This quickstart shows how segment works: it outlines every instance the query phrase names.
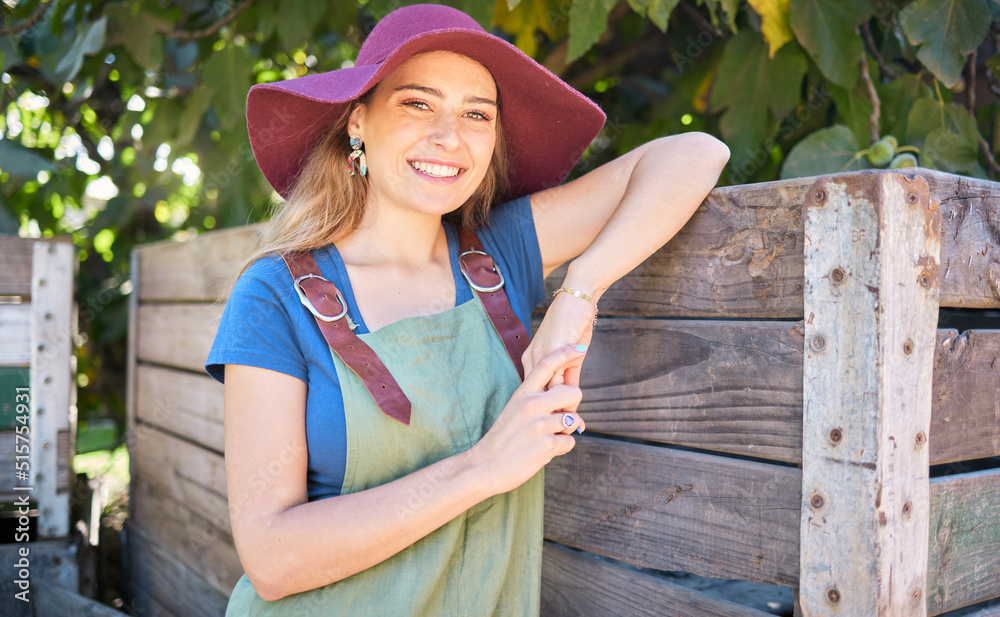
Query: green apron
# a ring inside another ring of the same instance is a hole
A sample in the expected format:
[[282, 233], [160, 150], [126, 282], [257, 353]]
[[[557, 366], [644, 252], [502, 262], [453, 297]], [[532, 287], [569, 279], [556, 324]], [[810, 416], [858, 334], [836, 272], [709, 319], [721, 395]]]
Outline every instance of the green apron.
[[[470, 448], [488, 431], [520, 382], [515, 368], [479, 300], [475, 298], [439, 314], [406, 318], [359, 337], [375, 351], [412, 403], [412, 419], [409, 427], [383, 414], [357, 376], [333, 353], [345, 403], [347, 452], [343, 495], [378, 486]], [[539, 614], [542, 535], [543, 471], [520, 487], [481, 502], [434, 532], [380, 564], [335, 583], [270, 602], [260, 599], [245, 574], [237, 583], [227, 609], [226, 617], [339, 615], [403, 617], [412, 616], [522, 616]], [[406, 515], [436, 493], [433, 478], [396, 505], [393, 520], [405, 525]]]

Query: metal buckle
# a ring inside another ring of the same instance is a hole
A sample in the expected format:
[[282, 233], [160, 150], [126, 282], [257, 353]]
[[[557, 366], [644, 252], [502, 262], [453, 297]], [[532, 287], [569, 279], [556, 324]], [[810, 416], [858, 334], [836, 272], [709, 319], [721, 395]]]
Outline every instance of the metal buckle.
[[503, 275], [494, 265], [493, 270], [499, 277], [500, 279], [499, 283], [491, 287], [481, 287], [473, 282], [462, 259], [466, 255], [472, 253], [476, 253], [488, 256], [485, 252], [472, 249], [459, 254], [460, 270], [463, 276], [476, 291], [483, 292], [494, 292], [504, 287], [505, 281]]
[[315, 274], [306, 274], [295, 280], [295, 288], [302, 304], [318, 319], [328, 322], [336, 321], [344, 317], [348, 312], [346, 303], [339, 289], [336, 289], [337, 300], [341, 303], [343, 310], [338, 315], [334, 316], [325, 315], [319, 312], [313, 305], [306, 295], [300, 284], [301, 281], [308, 278], [316, 278], [325, 282], [330, 282], [323, 277]]

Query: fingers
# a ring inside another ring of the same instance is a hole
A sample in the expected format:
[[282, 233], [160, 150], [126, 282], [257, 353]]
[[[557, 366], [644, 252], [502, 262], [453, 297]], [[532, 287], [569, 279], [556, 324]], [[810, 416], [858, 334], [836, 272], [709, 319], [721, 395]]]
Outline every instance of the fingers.
[[552, 415], [558, 422], [557, 433], [568, 434], [576, 433], [581, 435], [585, 429], [585, 424], [580, 416], [575, 413], [557, 413]]
[[533, 366], [530, 372], [526, 372], [524, 386], [533, 390], [541, 391], [548, 385], [554, 376], [568, 364], [583, 357], [586, 351], [586, 345], [567, 345], [552, 352], [540, 359], [538, 363]]

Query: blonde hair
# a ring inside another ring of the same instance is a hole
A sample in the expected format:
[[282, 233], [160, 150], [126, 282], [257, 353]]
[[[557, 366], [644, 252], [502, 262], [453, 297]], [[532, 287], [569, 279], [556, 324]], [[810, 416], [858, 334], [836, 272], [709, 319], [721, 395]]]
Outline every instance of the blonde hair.
[[[375, 87], [350, 103], [317, 143], [294, 183], [286, 201], [275, 203], [272, 217], [265, 225], [255, 250], [239, 269], [228, 289], [256, 261], [268, 255], [312, 250], [335, 242], [351, 234], [363, 222], [368, 195], [368, 179], [360, 174], [349, 175], [347, 160], [351, 151], [347, 129], [351, 113], [359, 105], [370, 104]], [[495, 201], [506, 197], [508, 190], [508, 169], [507, 150], [498, 110], [495, 121], [496, 136], [493, 154], [484, 179], [474, 193], [460, 208], [442, 217], [459, 226], [477, 230], [488, 222], [489, 209]]]

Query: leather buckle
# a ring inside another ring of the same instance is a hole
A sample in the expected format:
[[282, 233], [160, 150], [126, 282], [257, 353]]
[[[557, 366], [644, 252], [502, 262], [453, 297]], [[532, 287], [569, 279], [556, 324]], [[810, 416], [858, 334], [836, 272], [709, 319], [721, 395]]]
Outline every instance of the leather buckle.
[[490, 293], [494, 292], [504, 287], [505, 281], [502, 274], [494, 265], [493, 270], [499, 277], [499, 283], [491, 287], [483, 287], [476, 284], [471, 278], [462, 258], [466, 255], [476, 253], [489, 257], [488, 253], [474, 249], [460, 253], [459, 258], [460, 271], [464, 277], [468, 282], [476, 291]]
[[318, 311], [306, 295], [300, 284], [302, 280], [310, 278], [315, 278], [328, 283], [330, 282], [323, 277], [315, 274], [307, 274], [300, 277], [295, 280], [295, 288], [302, 304], [318, 319], [328, 322], [336, 321], [344, 317], [348, 312], [346, 303], [339, 289], [336, 289], [337, 300], [342, 305], [343, 309], [340, 313], [334, 316], [326, 315]]

